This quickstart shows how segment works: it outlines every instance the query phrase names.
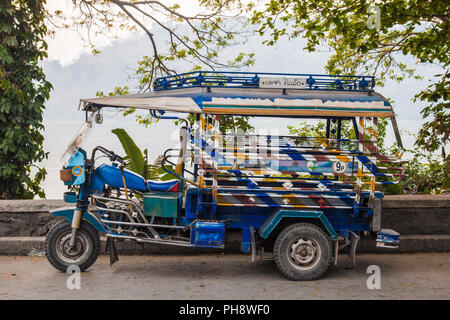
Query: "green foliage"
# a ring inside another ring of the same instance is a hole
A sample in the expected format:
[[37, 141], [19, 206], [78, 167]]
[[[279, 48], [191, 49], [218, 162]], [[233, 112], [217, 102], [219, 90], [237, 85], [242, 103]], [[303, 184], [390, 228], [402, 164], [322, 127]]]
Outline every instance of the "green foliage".
[[221, 115], [220, 118], [219, 128], [221, 132], [225, 134], [230, 132], [237, 133], [237, 132], [246, 133], [247, 133], [255, 128], [249, 124], [249, 117], [247, 116], [237, 116]]
[[[298, 127], [288, 125], [289, 134], [298, 136], [299, 137], [326, 137], [326, 122], [320, 120], [316, 123], [300, 122]], [[356, 139], [354, 131], [352, 121], [347, 120], [342, 121], [341, 134], [342, 139]], [[333, 130], [333, 129], [337, 130], [337, 124], [332, 122], [329, 129]]]
[[427, 151], [430, 152], [441, 151], [442, 158], [446, 159], [447, 157], [445, 148], [449, 141], [450, 137], [450, 72], [447, 70], [445, 74], [441, 75], [441, 80], [416, 95], [415, 99], [428, 102], [430, 104], [421, 111], [423, 118], [427, 120], [420, 129], [416, 143]]
[[44, 18], [43, 5], [46, 1], [30, 0], [17, 0], [15, 1], [3, 1], [0, 10], [0, 161], [0, 199], [33, 198], [36, 194], [40, 197], [45, 197], [45, 193], [39, 186], [44, 179], [46, 174], [45, 168], [40, 168], [33, 164], [40, 162], [49, 156], [43, 149], [42, 120], [44, 104], [49, 97], [49, 93], [52, 88], [51, 84], [46, 80], [42, 68], [38, 65], [38, 61], [46, 57], [47, 43], [43, 40], [47, 30], [43, 22]]
[[104, 91], [97, 91], [96, 96], [98, 97], [115, 96], [122, 95], [126, 95], [130, 94], [129, 89], [127, 86], [121, 87], [118, 86], [114, 87], [113, 91], [108, 93], [108, 95], [106, 95], [102, 92]]
[[325, 122], [321, 121], [318, 121], [317, 124], [310, 124], [306, 122], [303, 122], [299, 123], [299, 127], [297, 127], [289, 125], [287, 127], [289, 131], [289, 134], [298, 136], [299, 137], [325, 137], [326, 135], [326, 126]]
[[[229, 133], [247, 133], [253, 130], [254, 128], [249, 122], [249, 116], [224, 115], [220, 115], [219, 128], [220, 132], [224, 134]], [[192, 125], [195, 123], [196, 115], [194, 114], [189, 114], [187, 118], [188, 122]], [[175, 123], [178, 125], [180, 121], [176, 119]]]
[[[158, 179], [163, 180], [173, 179], [174, 177], [166, 172], [162, 169], [160, 164], [154, 165], [149, 164], [148, 154], [148, 150], [145, 148], [142, 152], [139, 148], [128, 134], [123, 128], [117, 128], [112, 131], [118, 138], [126, 154], [125, 161], [126, 159], [126, 168], [142, 176], [146, 179], [150, 179], [154, 180]], [[170, 170], [171, 166], [166, 166]]]
[[113, 129], [112, 133], [116, 135], [121, 143], [122, 146], [126, 154], [125, 160], [127, 161], [126, 167], [132, 171], [137, 173], [145, 177], [147, 173], [144, 169], [146, 167], [146, 163], [144, 161], [144, 155], [143, 153], [134, 142], [125, 130], [121, 128]]
[[429, 154], [425, 155], [417, 149], [412, 159], [408, 162], [407, 166], [408, 170], [407, 175], [400, 183], [404, 191], [404, 192], [413, 194], [417, 193], [428, 194], [439, 194], [450, 188], [450, 158], [449, 156], [444, 160]]
[[324, 45], [330, 48], [333, 53], [327, 63], [326, 70], [332, 74], [371, 74], [377, 76], [378, 85], [382, 85], [385, 80], [389, 78], [399, 82], [410, 76], [421, 78], [415, 72], [415, 66], [407, 66], [401, 58], [407, 55], [416, 59], [416, 63], [433, 64], [442, 68], [443, 74], [437, 76], [433, 84], [416, 95], [416, 99], [428, 102], [429, 106], [422, 111], [422, 115], [427, 121], [421, 131], [416, 142], [419, 146], [431, 152], [441, 148], [445, 159], [445, 147], [449, 140], [449, 77], [448, 68], [450, 60], [450, 24], [449, 20], [450, 2], [446, 0], [423, 1], [419, 0], [358, 1], [348, 0], [337, 1], [329, 0], [308, 0], [304, 1], [284, 0], [270, 0], [262, 10], [258, 9], [253, 11], [251, 22], [259, 27], [259, 34], [270, 36], [264, 42], [268, 45], [274, 45], [280, 37], [294, 38], [300, 36], [308, 39], [305, 49], [312, 52]]

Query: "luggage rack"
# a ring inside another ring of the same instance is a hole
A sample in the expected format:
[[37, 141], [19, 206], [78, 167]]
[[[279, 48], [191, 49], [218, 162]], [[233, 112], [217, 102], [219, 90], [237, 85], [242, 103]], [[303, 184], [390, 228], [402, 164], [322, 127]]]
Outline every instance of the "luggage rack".
[[296, 89], [317, 90], [359, 91], [368, 92], [372, 92], [375, 85], [375, 80], [374, 76], [338, 75], [306, 74], [274, 73], [248, 72], [227, 72], [205, 71], [197, 71], [193, 72], [185, 73], [170, 76], [156, 78], [153, 84], [154, 91], [169, 90], [190, 87], [229, 87], [252, 88], [261, 88], [261, 79], [280, 78], [286, 78], [295, 81], [295, 79], [304, 81], [304, 88], [298, 88]]

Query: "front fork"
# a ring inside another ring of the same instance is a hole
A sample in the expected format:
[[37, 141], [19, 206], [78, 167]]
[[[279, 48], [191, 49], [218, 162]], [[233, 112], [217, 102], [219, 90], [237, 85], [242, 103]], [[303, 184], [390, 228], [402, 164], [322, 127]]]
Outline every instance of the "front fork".
[[88, 186], [90, 183], [90, 179], [92, 172], [93, 165], [91, 161], [87, 159], [85, 162], [86, 178], [85, 183], [80, 186], [79, 192], [77, 196], [76, 208], [73, 215], [71, 227], [72, 227], [71, 238], [69, 243], [70, 249], [74, 249], [76, 241], [77, 232], [80, 227], [82, 218], [83, 212], [88, 209], [88, 203], [87, 194]]
[[86, 194], [85, 191], [85, 185], [83, 185], [78, 195], [78, 199], [76, 205], [76, 207], [73, 214], [71, 227], [72, 227], [71, 237], [70, 240], [69, 245], [70, 249], [74, 249], [76, 242], [76, 237], [81, 224], [82, 216], [84, 211], [87, 210], [88, 204], [87, 206], [87, 201], [88, 200], [84, 199]]
[[83, 210], [82, 210], [78, 208], [74, 210], [74, 212], [72, 220], [72, 227], [71, 238], [69, 244], [69, 245], [72, 250], [75, 246], [75, 243], [78, 230], [80, 226], [82, 217]]

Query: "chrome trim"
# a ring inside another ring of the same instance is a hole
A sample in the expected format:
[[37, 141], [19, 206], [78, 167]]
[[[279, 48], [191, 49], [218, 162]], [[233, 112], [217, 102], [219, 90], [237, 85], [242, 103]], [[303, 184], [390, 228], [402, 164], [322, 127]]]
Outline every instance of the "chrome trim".
[[154, 224], [146, 224], [142, 223], [126, 222], [117, 221], [107, 220], [101, 219], [101, 221], [105, 223], [121, 225], [121, 224], [125, 225], [136, 226], [153, 227], [158, 228], [177, 229], [184, 229], [187, 227], [183, 226], [164, 225]]
[[[142, 239], [130, 236], [114, 235], [110, 234], [106, 234], [106, 237], [134, 240], [138, 242], [143, 242], [154, 243], [170, 245], [188, 247], [196, 247], [198, 246], [189, 243], [189, 242], [173, 240], [152, 239]], [[218, 246], [216, 247], [211, 247], [214, 248], [219, 248], [223, 250], [224, 246]]]
[[[158, 239], [160, 238], [159, 234], [156, 231], [152, 226], [150, 226], [145, 216], [142, 212], [137, 204], [133, 201], [118, 198], [112, 197], [103, 197], [99, 195], [98, 195], [93, 194], [91, 198], [101, 201], [115, 201], [120, 203], [132, 205], [138, 213], [140, 217], [144, 222], [153, 236]], [[134, 221], [132, 217], [130, 217], [128, 213], [126, 211], [114, 209], [106, 208], [107, 209], [100, 207], [96, 206], [97, 210], [109, 211], [112, 212], [121, 213], [125, 213], [129, 221]], [[113, 211], [113, 210], [117, 210], [118, 211]]]

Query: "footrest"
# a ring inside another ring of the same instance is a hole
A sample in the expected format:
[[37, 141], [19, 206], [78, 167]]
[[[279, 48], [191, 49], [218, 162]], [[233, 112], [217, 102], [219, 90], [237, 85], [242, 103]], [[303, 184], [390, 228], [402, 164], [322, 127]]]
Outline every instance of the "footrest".
[[381, 229], [377, 234], [376, 247], [388, 248], [392, 248], [394, 249], [399, 247], [400, 240], [399, 239], [400, 233], [396, 232], [395, 230], [389, 229]]

